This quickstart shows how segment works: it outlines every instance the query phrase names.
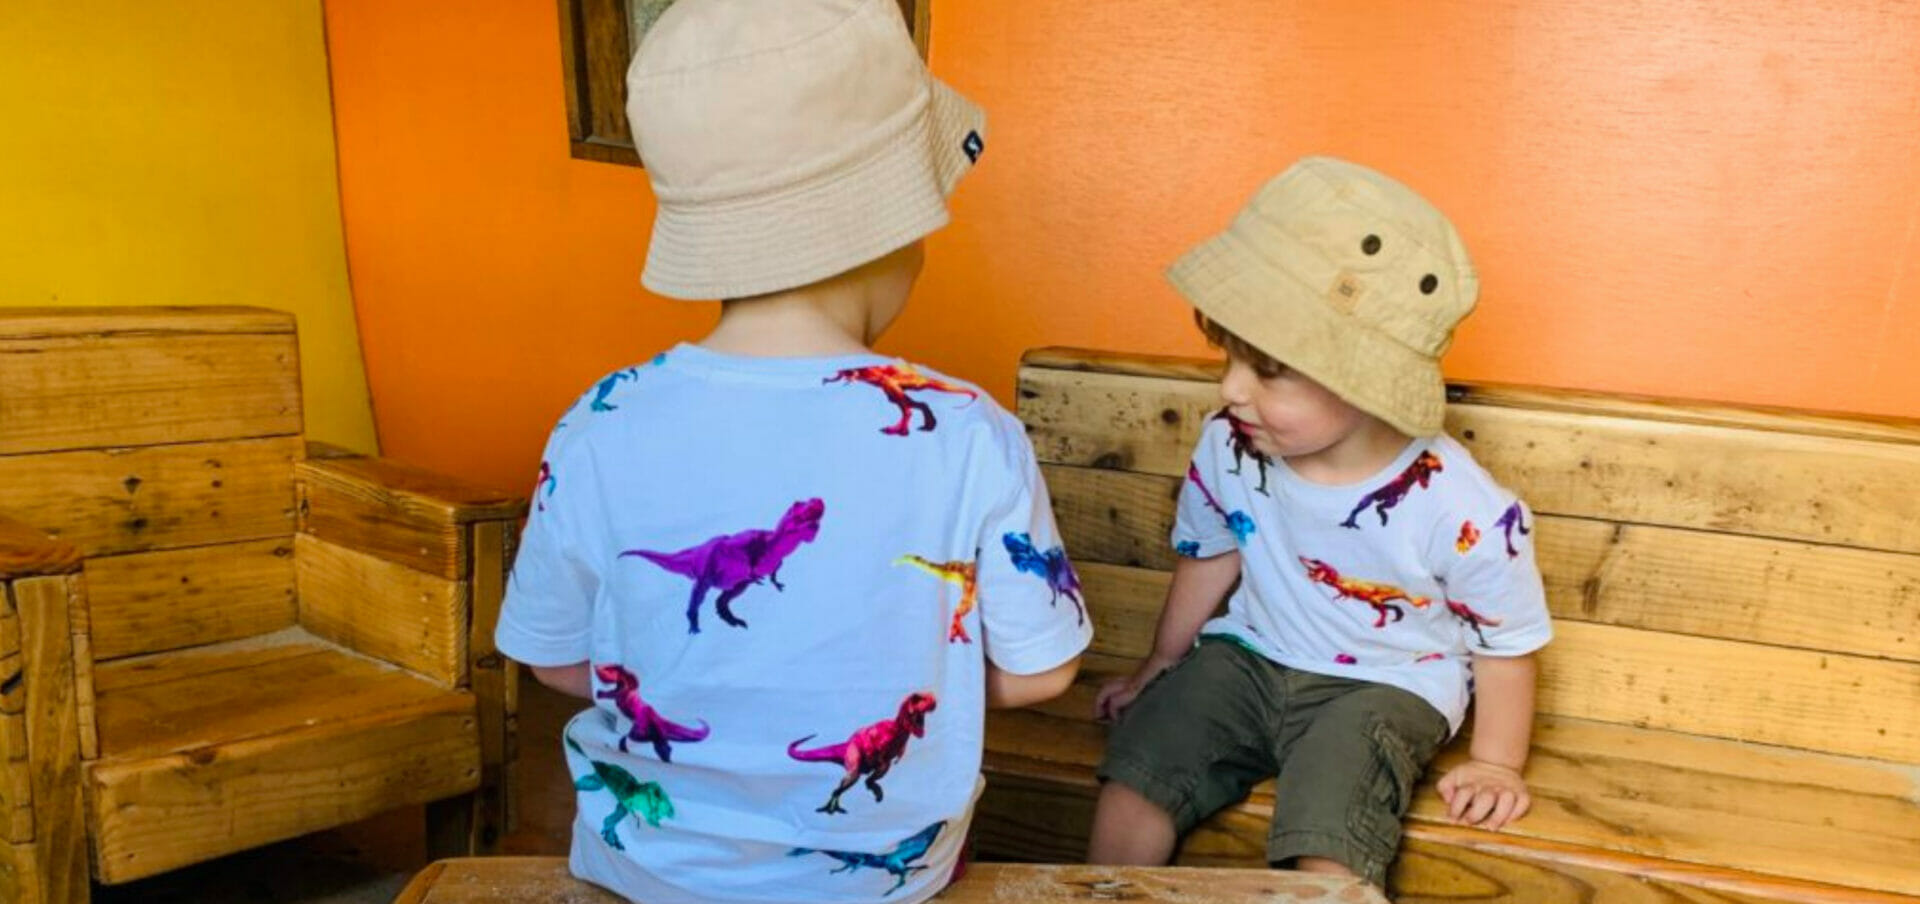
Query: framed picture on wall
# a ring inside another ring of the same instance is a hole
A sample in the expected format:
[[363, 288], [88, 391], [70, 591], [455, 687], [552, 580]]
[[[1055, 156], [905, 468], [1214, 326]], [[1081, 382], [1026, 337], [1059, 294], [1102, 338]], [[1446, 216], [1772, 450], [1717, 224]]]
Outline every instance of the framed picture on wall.
[[[625, 73], [631, 58], [645, 32], [675, 0], [558, 0], [561, 26], [561, 43], [571, 151], [572, 157], [636, 166], [640, 164], [625, 115]], [[927, 49], [931, 0], [896, 0], [924, 59]]]

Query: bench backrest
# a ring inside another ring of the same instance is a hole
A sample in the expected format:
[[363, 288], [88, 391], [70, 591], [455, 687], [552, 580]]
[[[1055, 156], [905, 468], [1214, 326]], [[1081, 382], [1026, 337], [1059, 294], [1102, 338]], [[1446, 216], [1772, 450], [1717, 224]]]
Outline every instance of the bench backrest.
[[[1546, 713], [1905, 763], [1920, 762], [1920, 423], [1518, 388], [1452, 386], [1447, 430], [1535, 511], [1537, 555], [1556, 622], [1557, 639], [1542, 655], [1539, 708]], [[1098, 629], [1096, 652], [1130, 658], [1147, 652], [1174, 555], [1167, 542], [1179, 485], [1200, 427], [1219, 407], [1214, 362], [1049, 349], [1028, 353], [1019, 374], [1019, 412], [1034, 442]]]
[[297, 618], [292, 555], [295, 520], [294, 463], [305, 456], [296, 332], [291, 314], [250, 308], [148, 308], [46, 309], [0, 309], [0, 512], [76, 545], [85, 557], [93, 658], [101, 660], [253, 636], [291, 626]]

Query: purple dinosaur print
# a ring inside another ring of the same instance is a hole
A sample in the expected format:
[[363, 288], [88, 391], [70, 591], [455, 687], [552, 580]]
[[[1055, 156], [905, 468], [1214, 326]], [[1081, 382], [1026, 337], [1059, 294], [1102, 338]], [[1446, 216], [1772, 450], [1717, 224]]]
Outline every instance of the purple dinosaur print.
[[734, 615], [730, 604], [749, 587], [769, 580], [776, 590], [785, 590], [777, 575], [784, 562], [801, 545], [816, 539], [824, 512], [824, 502], [816, 498], [793, 503], [773, 530], [749, 530], [712, 539], [694, 547], [676, 552], [659, 552], [637, 549], [621, 552], [620, 557], [638, 556], [694, 581], [687, 610], [690, 634], [700, 634], [699, 609], [708, 592], [716, 587], [721, 591], [715, 603], [718, 615], [729, 625], [745, 628], [748, 623]]
[[930, 693], [914, 692], [900, 703], [896, 717], [873, 723], [856, 731], [844, 742], [810, 750], [799, 747], [815, 736], [809, 735], [792, 742], [788, 748], [789, 757], [799, 761], [837, 763], [844, 768], [843, 776], [827, 802], [815, 811], [829, 814], [846, 812], [840, 803], [841, 796], [866, 774], [865, 782], [877, 803], [883, 801], [884, 793], [878, 782], [904, 755], [910, 737], [924, 737], [926, 732], [926, 716], [936, 708], [936, 698]]
[[551, 469], [549, 462], [541, 461], [535, 495], [537, 510], [541, 511], [545, 510], [544, 498], [550, 496], [557, 487], [557, 479]]
[[1234, 536], [1237, 544], [1244, 546], [1248, 537], [1254, 533], [1256, 528], [1250, 516], [1242, 511], [1227, 512], [1214, 496], [1201, 477], [1197, 465], [1190, 464], [1187, 476], [1188, 480], [1201, 492], [1205, 504], [1222, 517], [1226, 526]]
[[1506, 509], [1495, 522], [1495, 526], [1503, 529], [1507, 555], [1511, 558], [1519, 557], [1519, 551], [1515, 548], [1513, 536], [1516, 530], [1523, 536], [1530, 534], [1532, 529], [1526, 524], [1526, 513], [1522, 504], [1516, 501]]
[[1078, 625], [1085, 622], [1085, 608], [1080, 595], [1081, 585], [1078, 577], [1062, 546], [1055, 546], [1043, 551], [1037, 549], [1028, 533], [1008, 533], [1003, 536], [1003, 542], [1017, 571], [1032, 574], [1044, 580], [1052, 592], [1051, 605], [1056, 605], [1059, 598], [1063, 595], [1075, 604]]
[[660, 760], [670, 764], [672, 760], [670, 742], [698, 742], [708, 737], [711, 728], [701, 719], [697, 728], [674, 723], [661, 715], [640, 697], [638, 677], [618, 664], [603, 664], [595, 667], [595, 675], [600, 681], [614, 686], [595, 692], [595, 698], [613, 700], [618, 709], [632, 721], [631, 729], [617, 744], [622, 752], [628, 752], [630, 742], [650, 742]]
[[1425, 488], [1429, 486], [1433, 475], [1444, 470], [1441, 459], [1431, 451], [1422, 451], [1403, 472], [1385, 485], [1371, 492], [1360, 501], [1340, 526], [1358, 529], [1357, 517], [1368, 508], [1375, 507], [1383, 527], [1388, 524], [1389, 510], [1396, 506], [1416, 487]]
[[1248, 422], [1232, 414], [1230, 409], [1223, 407], [1213, 418], [1225, 421], [1229, 427], [1228, 444], [1234, 460], [1234, 467], [1226, 473], [1238, 476], [1242, 472], [1244, 460], [1250, 457], [1256, 465], [1259, 481], [1256, 491], [1264, 495], [1269, 495], [1267, 488], [1267, 471], [1273, 460], [1255, 447], [1251, 426]]

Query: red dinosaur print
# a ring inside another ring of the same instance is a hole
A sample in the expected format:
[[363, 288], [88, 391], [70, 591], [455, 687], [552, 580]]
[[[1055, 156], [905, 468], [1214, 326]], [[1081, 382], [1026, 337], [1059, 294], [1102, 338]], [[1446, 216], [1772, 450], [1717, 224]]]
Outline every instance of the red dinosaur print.
[[841, 796], [866, 774], [865, 782], [877, 803], [883, 800], [884, 794], [879, 781], [904, 754], [910, 737], [924, 737], [926, 715], [937, 707], [935, 698], [931, 693], [916, 692], [903, 699], [895, 718], [874, 723], [858, 730], [845, 742], [809, 750], [799, 747], [815, 736], [809, 735], [792, 742], [788, 748], [789, 757], [802, 761], [840, 763], [846, 772], [826, 803], [815, 811], [829, 814], [846, 812], [840, 803]]
[[1465, 603], [1449, 599], [1445, 602], [1447, 609], [1454, 615], [1464, 621], [1471, 627], [1479, 641], [1480, 646], [1484, 647], [1488, 646], [1481, 626], [1492, 627], [1497, 627], [1502, 624], [1501, 620], [1488, 617], [1478, 613]]
[[979, 397], [977, 391], [924, 376], [911, 365], [882, 365], [843, 370], [823, 380], [823, 384], [838, 383], [865, 383], [880, 389], [888, 400], [900, 408], [900, 420], [892, 426], [882, 428], [881, 432], [888, 435], [907, 436], [915, 409], [921, 413], [923, 421], [920, 431], [932, 431], [937, 423], [930, 405], [907, 396], [908, 392], [934, 391], [968, 396], [968, 405]]
[[1481, 536], [1479, 529], [1475, 526], [1471, 520], [1463, 521], [1455, 546], [1457, 552], [1462, 555], [1468, 553], [1478, 542]]
[[1424, 488], [1429, 487], [1432, 476], [1444, 470], [1441, 459], [1429, 450], [1422, 452], [1403, 472], [1387, 484], [1364, 497], [1340, 526], [1358, 529], [1357, 516], [1371, 506], [1377, 510], [1382, 527], [1388, 523], [1390, 509], [1398, 505], [1415, 487]]
[[1390, 602], [1396, 599], [1403, 600], [1416, 608], [1425, 608], [1433, 602], [1430, 598], [1410, 596], [1406, 591], [1392, 585], [1343, 577], [1334, 567], [1322, 561], [1302, 556], [1299, 560], [1305, 568], [1309, 579], [1333, 589], [1337, 600], [1347, 598], [1368, 604], [1376, 611], [1377, 617], [1373, 627], [1379, 629], [1385, 626], [1390, 611], [1396, 623], [1404, 618], [1403, 608]]
[[895, 560], [894, 565], [911, 565], [946, 582], [960, 586], [961, 598], [955, 608], [951, 621], [948, 638], [949, 642], [972, 643], [965, 627], [962, 619], [976, 607], [977, 593], [977, 563], [973, 561], [953, 561], [936, 563], [916, 555], [906, 555]]
[[749, 587], [768, 579], [777, 591], [784, 590], [777, 573], [788, 556], [817, 537], [824, 512], [824, 503], [818, 498], [794, 502], [773, 530], [749, 530], [717, 537], [687, 549], [669, 553], [635, 549], [622, 552], [619, 557], [639, 556], [673, 573], [694, 580], [687, 612], [690, 634], [700, 633], [699, 609], [708, 591], [716, 587], [722, 591], [716, 601], [716, 613], [729, 625], [745, 628], [747, 623], [733, 614], [730, 603]]
[[595, 675], [600, 681], [614, 686], [595, 693], [595, 699], [612, 699], [620, 712], [631, 720], [630, 731], [617, 743], [621, 752], [628, 752], [629, 742], [650, 742], [661, 761], [671, 763], [671, 742], [698, 742], [708, 737], [711, 728], [701, 719], [697, 728], [674, 723], [662, 716], [639, 696], [639, 678], [618, 664], [603, 664], [595, 667]]
[[1256, 465], [1259, 481], [1256, 491], [1264, 495], [1270, 495], [1267, 490], [1267, 470], [1273, 460], [1255, 447], [1251, 426], [1248, 422], [1233, 415], [1228, 408], [1222, 408], [1214, 417], [1227, 423], [1229, 427], [1228, 444], [1234, 460], [1234, 467], [1226, 473], [1238, 476], [1242, 471], [1244, 459], [1251, 458]]
[[1343, 665], [1354, 665], [1358, 664], [1357, 658], [1347, 653], [1342, 652], [1335, 655], [1335, 663]]

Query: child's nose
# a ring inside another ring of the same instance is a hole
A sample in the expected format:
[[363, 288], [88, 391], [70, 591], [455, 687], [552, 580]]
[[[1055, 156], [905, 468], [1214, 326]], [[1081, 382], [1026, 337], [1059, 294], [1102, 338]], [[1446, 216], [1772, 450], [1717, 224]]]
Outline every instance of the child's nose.
[[1219, 391], [1221, 399], [1230, 406], [1243, 406], [1251, 399], [1249, 382], [1250, 369], [1240, 363], [1230, 363], [1220, 383]]

